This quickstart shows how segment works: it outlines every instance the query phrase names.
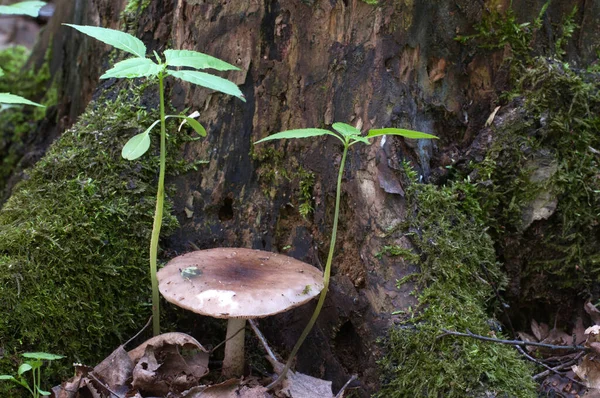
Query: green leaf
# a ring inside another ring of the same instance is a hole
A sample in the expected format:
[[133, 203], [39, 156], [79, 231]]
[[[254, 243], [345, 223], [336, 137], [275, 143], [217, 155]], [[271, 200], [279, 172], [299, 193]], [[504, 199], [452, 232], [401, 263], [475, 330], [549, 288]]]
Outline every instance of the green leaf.
[[157, 123], [155, 122], [151, 127], [142, 133], [136, 135], [129, 139], [122, 149], [122, 158], [129, 160], [134, 160], [140, 157], [147, 152], [150, 146], [151, 141], [149, 136], [149, 132], [152, 127]]
[[194, 118], [182, 116], [176, 116], [183, 119], [195, 130], [195, 132], [204, 137], [208, 134], [207, 133], [204, 127], [196, 120]]
[[267, 137], [255, 142], [256, 144], [271, 140], [284, 139], [306, 138], [311, 137], [326, 135], [331, 135], [341, 140], [339, 136], [328, 130], [323, 129], [311, 128], [301, 129], [289, 130], [282, 132], [277, 133]]
[[29, 352], [21, 354], [23, 357], [32, 359], [51, 360], [55, 360], [64, 358], [64, 356], [42, 352]]
[[18, 369], [18, 375], [22, 375], [24, 373], [34, 368], [28, 363], [24, 363], [20, 365]]
[[37, 386], [37, 391], [38, 391], [40, 395], [44, 396], [48, 396], [52, 394], [51, 393], [47, 391], [43, 390], [38, 387]]
[[232, 70], [239, 70], [239, 68], [215, 57], [199, 52], [188, 50], [169, 50], [164, 51], [167, 65], [176, 67], [178, 66], [189, 67], [197, 69], [204, 69], [208, 68], [221, 71]]
[[371, 143], [368, 139], [367, 137], [359, 136], [351, 136], [350, 139], [354, 141], [349, 144], [352, 145], [357, 142], [361, 142], [365, 144], [370, 145]]
[[438, 137], [434, 135], [429, 134], [411, 130], [394, 128], [385, 128], [381, 129], [373, 129], [368, 132], [367, 138], [371, 138], [384, 135], [397, 135], [413, 139], [438, 139]]
[[71, 24], [62, 24], [68, 26], [69, 26], [87, 35], [121, 50], [128, 52], [137, 56], [137, 57], [144, 58], [146, 54], [146, 47], [141, 40], [127, 33], [116, 30], [106, 28]]
[[0, 6], [0, 14], [19, 15], [27, 15], [35, 18], [39, 16], [39, 11], [46, 3], [42, 1], [25, 1], [9, 5]]
[[332, 125], [333, 130], [334, 129], [344, 136], [357, 136], [355, 135], [361, 136], [361, 131], [352, 126], [348, 124], [339, 122], [337, 122]]
[[2, 69], [1, 67], [0, 70], [0, 77], [4, 76], [5, 74], [3, 70]]
[[20, 96], [8, 93], [0, 93], [0, 103], [15, 104], [20, 104], [31, 105], [40, 107], [44, 107], [43, 105], [33, 102], [24, 98]]
[[0, 380], [13, 380], [17, 381], [16, 380], [14, 377], [15, 376], [7, 375], [0, 375]]
[[236, 84], [223, 78], [206, 73], [197, 71], [186, 71], [188, 70], [176, 71], [168, 70], [167, 73], [172, 76], [194, 84], [227, 94], [235, 96], [245, 102], [246, 101], [242, 93]]
[[100, 79], [115, 78], [131, 78], [152, 76], [156, 76], [162, 70], [162, 66], [158, 65], [150, 59], [146, 58], [131, 58], [123, 61], [119, 62], [101, 76]]

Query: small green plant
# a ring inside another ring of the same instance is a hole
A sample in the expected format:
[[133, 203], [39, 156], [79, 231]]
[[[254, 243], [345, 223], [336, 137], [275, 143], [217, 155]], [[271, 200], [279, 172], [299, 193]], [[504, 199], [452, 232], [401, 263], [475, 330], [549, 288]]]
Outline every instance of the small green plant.
[[134, 57], [126, 59], [117, 63], [100, 77], [101, 79], [116, 78], [158, 78], [160, 105], [160, 119], [151, 124], [146, 130], [132, 137], [124, 146], [122, 150], [122, 157], [129, 160], [135, 160], [147, 152], [150, 146], [150, 132], [160, 122], [160, 165], [156, 204], [150, 247], [150, 268], [152, 292], [153, 333], [157, 336], [160, 332], [160, 320], [158, 284], [156, 276], [157, 266], [158, 241], [162, 224], [164, 201], [164, 186], [166, 155], [166, 118], [180, 118], [190, 125], [200, 136], [206, 136], [206, 131], [203, 126], [192, 117], [180, 115], [165, 115], [164, 86], [164, 80], [168, 75], [194, 84], [237, 97], [244, 101], [244, 96], [236, 84], [223, 78], [207, 73], [194, 70], [175, 70], [168, 67], [186, 67], [196, 69], [212, 69], [222, 71], [240, 69], [219, 59], [196, 51], [167, 49], [163, 52], [164, 60], [154, 51], [155, 62], [146, 56], [146, 47], [140, 39], [121, 31], [99, 27], [64, 24], [116, 48], [134, 55]]
[[325, 300], [328, 289], [330, 279], [331, 269], [337, 235], [339, 213], [341, 192], [341, 185], [345, 163], [348, 151], [351, 146], [360, 142], [369, 145], [371, 144], [370, 139], [380, 136], [387, 135], [397, 135], [414, 139], [432, 139], [437, 137], [433, 135], [415, 131], [395, 128], [374, 129], [370, 130], [366, 136], [363, 136], [360, 130], [348, 124], [338, 122], [331, 125], [335, 132], [329, 130], [314, 128], [291, 130], [280, 132], [260, 140], [255, 143], [256, 144], [271, 140], [299, 138], [306, 138], [327, 135], [333, 136], [340, 140], [343, 145], [343, 153], [339, 168], [336, 189], [336, 198], [332, 231], [328, 255], [324, 273], [324, 287], [319, 297], [319, 300], [312, 316], [295, 345], [285, 366], [277, 379], [266, 388], [271, 389], [284, 379], [298, 350], [316, 322]]
[[[26, 15], [34, 17], [38, 17], [39, 10], [47, 3], [40, 1], [26, 1], [8, 5], [0, 5], [0, 14], [9, 15]], [[30, 101], [23, 97], [8, 93], [0, 93], [0, 104], [19, 105], [31, 105], [40, 107], [44, 107], [43, 105]], [[0, 67], [0, 77], [4, 76], [4, 72]]]
[[[41, 396], [48, 396], [52, 393], [41, 389], [41, 369], [44, 360], [49, 361], [65, 358], [63, 356], [41, 352], [33, 352], [29, 353], [23, 353], [22, 356], [28, 359], [20, 365], [17, 371], [17, 377], [10, 375], [0, 375], [0, 380], [6, 380], [11, 381], [27, 389], [31, 393], [32, 397], [37, 398]], [[32, 380], [31, 386], [24, 375], [31, 370]]]

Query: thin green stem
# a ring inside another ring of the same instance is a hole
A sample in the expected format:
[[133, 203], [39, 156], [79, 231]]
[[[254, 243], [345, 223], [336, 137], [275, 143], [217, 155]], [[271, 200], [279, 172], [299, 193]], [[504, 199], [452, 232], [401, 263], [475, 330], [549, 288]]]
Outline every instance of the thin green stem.
[[332, 262], [335, 248], [337, 233], [341, 192], [341, 186], [346, 158], [349, 146], [348, 141], [345, 139], [343, 153], [339, 168], [336, 190], [336, 196], [334, 218], [329, 251], [324, 273], [324, 286], [313, 314], [294, 347], [283, 369], [276, 380], [267, 386], [268, 391], [284, 380], [285, 376], [291, 365], [296, 354], [313, 327], [319, 315], [324, 303], [328, 290], [330, 278]]
[[37, 369], [34, 367], [32, 370], [32, 376], [33, 390], [34, 394], [33, 394], [35, 398], [39, 398], [39, 387], [37, 382], [36, 381], [36, 373]]
[[160, 334], [160, 318], [159, 295], [157, 276], [157, 257], [160, 232], [162, 224], [164, 200], [164, 187], [166, 156], [166, 131], [165, 120], [164, 97], [164, 75], [161, 71], [159, 75], [160, 115], [161, 119], [160, 144], [160, 165], [156, 204], [153, 227], [150, 246], [150, 267], [152, 290], [152, 302], [153, 332], [154, 336]]

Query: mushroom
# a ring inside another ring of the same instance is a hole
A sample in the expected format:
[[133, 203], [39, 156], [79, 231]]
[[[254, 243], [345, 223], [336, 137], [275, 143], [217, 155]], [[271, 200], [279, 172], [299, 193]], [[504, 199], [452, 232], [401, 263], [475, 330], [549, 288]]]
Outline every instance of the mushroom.
[[159, 290], [166, 300], [178, 306], [200, 314], [228, 320], [223, 367], [223, 375], [229, 377], [241, 376], [244, 368], [244, 334], [246, 319], [260, 318], [283, 312], [307, 302], [318, 294], [323, 288], [323, 273], [311, 265], [281, 254], [241, 248], [217, 248], [191, 252], [174, 258], [163, 268], [158, 271]]

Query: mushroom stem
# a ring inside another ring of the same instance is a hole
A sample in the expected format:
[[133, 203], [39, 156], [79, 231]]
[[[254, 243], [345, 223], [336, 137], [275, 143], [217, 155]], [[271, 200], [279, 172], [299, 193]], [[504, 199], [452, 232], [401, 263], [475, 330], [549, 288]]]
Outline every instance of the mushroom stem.
[[222, 374], [227, 377], [238, 377], [242, 376], [244, 369], [244, 351], [245, 329], [246, 319], [240, 318], [229, 318], [228, 322], [224, 358], [223, 363]]

